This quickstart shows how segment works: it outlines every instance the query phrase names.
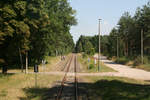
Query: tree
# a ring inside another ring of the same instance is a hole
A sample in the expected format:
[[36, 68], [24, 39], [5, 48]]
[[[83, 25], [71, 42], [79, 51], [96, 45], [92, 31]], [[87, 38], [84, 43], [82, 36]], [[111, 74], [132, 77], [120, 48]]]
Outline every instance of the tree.
[[74, 46], [73, 40], [71, 35], [69, 31], [71, 26], [77, 24], [76, 20], [74, 16], [75, 12], [70, 6], [67, 0], [8, 0], [2, 1], [0, 1], [0, 54], [0, 65], [7, 67], [10, 66], [12, 69], [12, 66], [19, 66], [24, 64], [25, 62], [25, 58], [27, 53], [29, 53], [29, 64], [32, 65], [41, 63], [42, 59], [44, 59], [46, 55], [47, 56], [52, 56], [56, 50], [61, 54], [69, 53], [73, 50]]

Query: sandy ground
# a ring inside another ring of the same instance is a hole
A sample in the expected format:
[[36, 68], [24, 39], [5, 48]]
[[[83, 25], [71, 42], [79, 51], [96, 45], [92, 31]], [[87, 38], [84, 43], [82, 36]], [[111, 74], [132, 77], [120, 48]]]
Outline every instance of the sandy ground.
[[[111, 61], [106, 59], [107, 58], [103, 56], [102, 58], [101, 56], [101, 60], [106, 66], [111, 68], [117, 71], [118, 72], [105, 72], [97, 73], [99, 72], [93, 73], [80, 73], [82, 68], [82, 66], [80, 66], [77, 72], [78, 72], [77, 75], [78, 76], [112, 76], [125, 77], [134, 79], [141, 80], [150, 81], [150, 72], [139, 69], [129, 67], [131, 66], [120, 65], [122, 64], [117, 64]], [[61, 76], [65, 74], [65, 71], [53, 71], [51, 72], [39, 72], [39, 74], [46, 74], [57, 75], [61, 75]], [[71, 65], [71, 67], [69, 71], [67, 76], [73, 76], [75, 75], [73, 66], [73, 62]], [[28, 73], [31, 74], [35, 74], [32, 72]]]
[[[120, 65], [122, 64], [117, 64], [111, 61], [106, 59], [106, 57], [102, 56], [101, 59], [102, 62], [107, 66], [119, 72], [112, 72], [106, 73], [102, 73], [102, 75], [104, 75], [108, 76], [106, 75], [110, 76], [108, 75], [113, 76], [126, 77], [135, 79], [146, 80], [150, 80], [150, 72], [139, 69], [133, 68], [130, 67], [132, 66]], [[96, 56], [95, 56], [95, 57], [99, 58]]]
[[[145, 71], [140, 69], [132, 68], [130, 66], [120, 65], [122, 64], [117, 64], [111, 61], [106, 59], [106, 57], [101, 57], [101, 61], [107, 66], [117, 71], [118, 72], [111, 72], [95, 73], [79, 73], [78, 71], [78, 76], [112, 76], [125, 77], [139, 80], [143, 80], [150, 81], [150, 72]], [[47, 72], [47, 74], [51, 74], [56, 75], [54, 74], [60, 75], [64, 75], [64, 72]], [[73, 76], [76, 75], [72, 72], [69, 72], [68, 75], [69, 76]]]

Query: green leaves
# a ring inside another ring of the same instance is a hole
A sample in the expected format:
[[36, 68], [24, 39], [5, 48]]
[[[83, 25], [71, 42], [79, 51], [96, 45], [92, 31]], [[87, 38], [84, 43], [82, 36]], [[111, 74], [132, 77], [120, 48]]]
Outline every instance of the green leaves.
[[[138, 7], [136, 12], [134, 16], [132, 16], [127, 12], [123, 13], [118, 22], [118, 26], [112, 29], [112, 30], [108, 36], [101, 36], [101, 52], [105, 55], [109, 56], [110, 57], [117, 56], [117, 50], [120, 57], [123, 56], [129, 57], [133, 59], [137, 57], [139, 55], [141, 55], [141, 30], [145, 31], [144, 32], [143, 37], [144, 51], [144, 55], [150, 55], [150, 2], [146, 5], [145, 5], [141, 8]], [[92, 44], [97, 53], [98, 51], [98, 36], [89, 37], [87, 36], [81, 36], [77, 42], [76, 47], [76, 51], [79, 52], [84, 52], [90, 48], [91, 47], [89, 43], [89, 40]], [[88, 42], [88, 46], [87, 44]]]
[[75, 49], [77, 53], [84, 52], [87, 54], [92, 55], [95, 53], [95, 48], [97, 47], [94, 47], [94, 44], [98, 44], [94, 42], [94, 43], [93, 45], [91, 41], [95, 40], [91, 37], [85, 36], [83, 36], [81, 35], [78, 41], [77, 41]]
[[55, 55], [56, 50], [59, 54], [64, 54], [72, 51], [74, 47], [74, 45], [72, 37], [70, 33], [69, 32], [71, 26], [76, 24], [76, 20], [74, 16], [75, 11], [71, 8], [67, 0], [9, 0], [5, 1], [0, 1], [0, 52], [0, 56], [1, 62], [5, 62], [5, 64], [10, 65], [16, 65], [20, 64], [19, 58], [20, 59], [19, 55], [22, 55], [23, 61], [24, 63], [25, 53], [28, 52], [29, 54], [29, 64], [41, 63], [42, 58], [43, 60], [45, 56], [50, 55]]
[[5, 5], [4, 8], [1, 9], [2, 15], [2, 17], [6, 19], [15, 18], [17, 15], [15, 11], [13, 9], [11, 5]]
[[24, 15], [26, 14], [26, 10], [27, 2], [25, 1], [16, 1], [14, 4], [14, 8], [18, 14], [21, 14], [19, 15], [26, 17]]
[[14, 31], [14, 29], [6, 22], [4, 22], [4, 27], [3, 31], [5, 34], [6, 35], [11, 36], [12, 38]]

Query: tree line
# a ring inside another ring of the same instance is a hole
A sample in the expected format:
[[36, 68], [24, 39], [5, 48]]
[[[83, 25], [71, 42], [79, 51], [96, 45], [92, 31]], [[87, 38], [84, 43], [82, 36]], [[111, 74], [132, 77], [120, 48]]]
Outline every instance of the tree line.
[[[120, 18], [116, 27], [113, 28], [109, 35], [107, 35], [101, 36], [101, 52], [109, 57], [117, 56], [117, 43], [118, 45], [118, 55], [121, 57], [126, 57], [130, 59], [134, 59], [140, 56], [141, 54], [141, 44], [143, 43], [143, 52], [145, 57], [147, 57], [147, 59], [150, 59], [149, 57], [150, 53], [150, 2], [148, 2], [148, 3], [140, 8], [139, 6], [136, 11], [134, 16], [132, 16], [128, 13], [130, 12], [125, 12]], [[94, 48], [95, 51], [98, 52], [98, 37], [97, 35], [92, 37], [85, 36], [81, 36], [77, 42], [76, 47], [76, 52], [85, 52], [89, 49]], [[87, 44], [87, 40], [88, 41], [90, 45], [87, 50], [85, 50], [83, 45]], [[141, 35], [143, 35], [143, 42], [141, 42]], [[86, 37], [86, 41], [85, 43], [85, 39]], [[118, 40], [118, 44], [117, 42]]]
[[46, 56], [50, 56], [59, 55], [71, 52], [74, 48], [74, 43], [71, 35], [69, 31], [71, 26], [77, 24], [75, 17], [75, 12], [72, 8], [67, 0], [1, 0], [0, 3], [0, 66], [2, 67], [9, 68], [13, 68], [13, 66], [18, 66], [19, 68], [22, 64], [24, 67], [26, 57], [28, 57], [29, 64], [32, 65], [41, 63], [42, 59], [44, 59]]

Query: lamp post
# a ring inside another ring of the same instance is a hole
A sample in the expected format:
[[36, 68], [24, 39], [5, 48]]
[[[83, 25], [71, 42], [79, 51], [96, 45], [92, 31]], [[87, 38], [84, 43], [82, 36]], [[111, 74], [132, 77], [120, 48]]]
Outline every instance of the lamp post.
[[100, 23], [101, 19], [99, 19], [99, 26], [98, 30], [99, 38], [99, 47], [98, 60], [98, 73], [100, 70], [100, 54], [101, 50], [100, 45]]

